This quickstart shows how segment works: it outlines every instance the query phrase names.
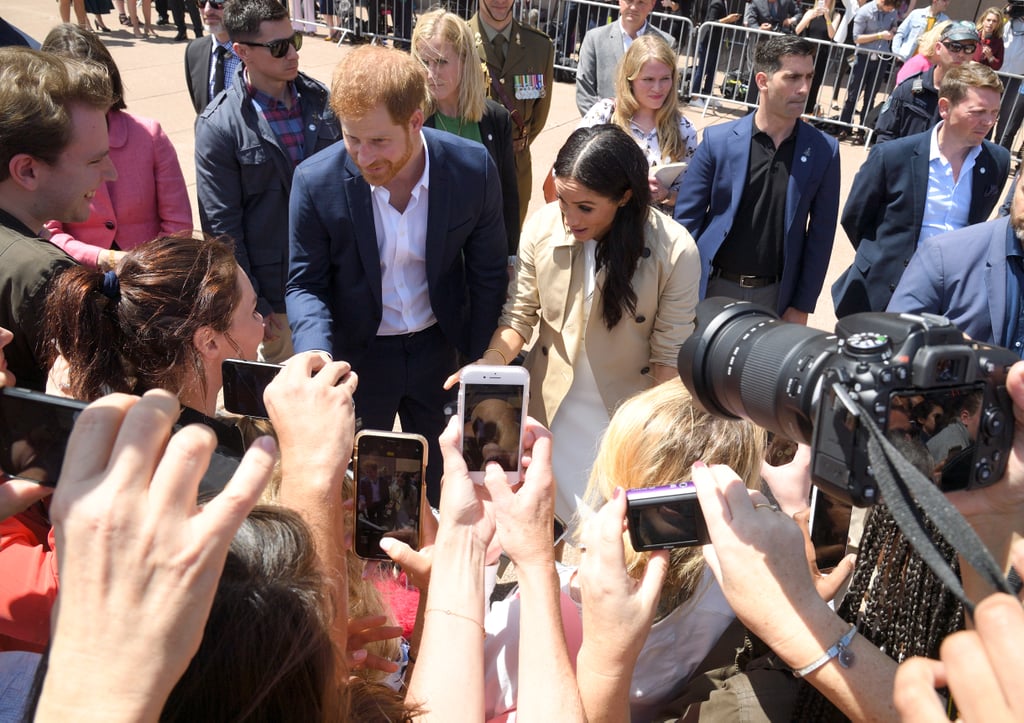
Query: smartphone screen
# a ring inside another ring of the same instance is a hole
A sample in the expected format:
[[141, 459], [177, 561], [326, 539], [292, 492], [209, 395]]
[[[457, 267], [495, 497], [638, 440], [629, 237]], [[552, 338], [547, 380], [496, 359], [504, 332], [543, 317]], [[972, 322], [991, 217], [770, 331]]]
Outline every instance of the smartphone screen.
[[426, 442], [423, 436], [366, 430], [359, 433], [356, 438], [355, 476], [356, 480], [356, 522], [353, 536], [356, 555], [365, 559], [389, 559], [379, 546], [380, 539], [385, 536], [397, 538], [415, 549], [419, 547], [420, 515], [424, 497], [423, 477], [426, 464]]
[[520, 438], [523, 420], [524, 384], [507, 384], [463, 382], [465, 419], [463, 438], [463, 455], [470, 472], [483, 472], [489, 462], [497, 461], [506, 472], [514, 472], [519, 468]]
[[813, 487], [811, 497], [810, 537], [814, 547], [818, 568], [823, 572], [833, 569], [845, 555], [852, 511], [852, 506], [820, 491], [817, 487]]
[[224, 406], [228, 412], [249, 417], [268, 419], [269, 415], [263, 400], [263, 393], [267, 386], [281, 370], [281, 366], [272, 364], [231, 359], [222, 362]]
[[86, 404], [75, 400], [52, 396], [21, 388], [0, 388], [0, 470], [10, 476], [33, 481], [51, 487], [56, 486], [63, 464], [67, 443], [75, 422]]

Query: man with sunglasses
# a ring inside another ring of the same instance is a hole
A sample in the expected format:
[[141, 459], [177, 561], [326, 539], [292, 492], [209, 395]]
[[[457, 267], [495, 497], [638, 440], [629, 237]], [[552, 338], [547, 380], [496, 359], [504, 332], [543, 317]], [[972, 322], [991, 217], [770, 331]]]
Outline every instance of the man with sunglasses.
[[329, 103], [329, 94], [325, 86], [297, 70], [302, 37], [292, 29], [287, 10], [276, 0], [229, 0], [224, 7], [223, 24], [243, 65], [230, 89], [216, 96], [197, 119], [195, 147], [197, 191], [202, 229], [208, 234], [231, 237], [239, 265], [249, 277], [258, 296], [257, 309], [265, 318], [265, 336], [260, 348], [261, 361], [279, 362], [293, 355], [283, 291], [288, 269], [288, 197], [295, 167], [305, 159], [340, 139], [341, 129]]
[[875, 143], [880, 143], [929, 130], [940, 121], [938, 110], [939, 90], [943, 77], [952, 68], [971, 60], [979, 42], [979, 36], [973, 24], [956, 22], [946, 27], [934, 49], [935, 64], [928, 70], [908, 77], [895, 88], [883, 107], [876, 125]]
[[855, 177], [840, 221], [857, 252], [853, 263], [831, 287], [837, 317], [865, 311], [884, 311], [919, 244], [934, 236], [985, 221], [998, 201], [1009, 167], [1009, 151], [984, 139], [998, 118], [1002, 82], [988, 66], [969, 61], [946, 72], [939, 90], [938, 112], [943, 121], [929, 131], [875, 146]]
[[235, 81], [241, 61], [234, 51], [233, 45], [223, 24], [223, 14], [224, 0], [204, 0], [200, 8], [203, 26], [208, 34], [189, 43], [185, 53], [186, 83], [197, 114], [201, 113], [213, 98], [221, 91], [231, 88]]

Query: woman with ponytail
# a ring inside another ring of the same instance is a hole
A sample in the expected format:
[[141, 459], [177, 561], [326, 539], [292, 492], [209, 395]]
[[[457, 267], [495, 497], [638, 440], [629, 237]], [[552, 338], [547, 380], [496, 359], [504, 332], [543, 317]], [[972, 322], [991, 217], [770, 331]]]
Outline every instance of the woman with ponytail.
[[537, 330], [538, 336], [525, 363], [531, 374], [530, 414], [554, 432], [554, 461], [558, 488], [555, 513], [568, 520], [576, 509], [574, 498], [583, 495], [600, 436], [616, 406], [627, 397], [676, 376], [676, 358], [679, 347], [693, 329], [699, 282], [699, 254], [693, 239], [683, 227], [651, 208], [647, 158], [631, 137], [618, 126], [606, 124], [575, 130], [558, 153], [553, 171], [558, 200], [528, 219], [522, 234], [516, 274], [497, 328], [479, 364], [509, 364]]
[[221, 240], [180, 235], [160, 237], [127, 252], [114, 269], [106, 272], [87, 266], [73, 268], [57, 280], [47, 300], [44, 327], [44, 359], [63, 373], [50, 373], [61, 393], [88, 402], [110, 392], [141, 393], [158, 387], [178, 395], [182, 405], [181, 423], [203, 422], [216, 431], [220, 445], [240, 456], [245, 450], [238, 430], [214, 419], [217, 397], [222, 385], [221, 362], [229, 358], [254, 360], [263, 332], [263, 320], [256, 308], [256, 295], [246, 275], [236, 263], [232, 248]]

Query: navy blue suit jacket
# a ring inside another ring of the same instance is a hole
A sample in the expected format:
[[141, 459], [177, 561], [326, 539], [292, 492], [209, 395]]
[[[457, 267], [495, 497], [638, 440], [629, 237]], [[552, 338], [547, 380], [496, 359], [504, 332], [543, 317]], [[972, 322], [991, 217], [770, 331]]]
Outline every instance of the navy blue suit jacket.
[[[856, 251], [854, 262], [831, 287], [837, 318], [860, 312], [884, 310], [915, 250], [923, 221], [928, 187], [931, 130], [874, 146], [855, 178], [840, 221]], [[985, 140], [972, 171], [972, 196], [968, 219], [968, 225], [985, 221], [1000, 198], [1000, 192], [1008, 171], [1009, 152]]]
[[[300, 163], [294, 174], [289, 207], [290, 266], [285, 300], [296, 352], [322, 349], [356, 366], [378, 330], [382, 315], [382, 279], [370, 188], [341, 142]], [[424, 128], [423, 134], [430, 157], [426, 270], [431, 308], [448, 342], [472, 359], [480, 357], [497, 325], [507, 286], [507, 247], [497, 169], [483, 146], [446, 133]]]
[[1009, 218], [1003, 217], [996, 220], [967, 227], [927, 239], [918, 248], [906, 269], [889, 303], [887, 311], [919, 313], [928, 312], [946, 316], [974, 340], [1003, 346], [1006, 318], [1006, 243]]
[[[792, 169], [787, 190], [786, 203], [783, 275], [780, 281], [778, 308], [780, 314], [790, 307], [813, 313], [828, 268], [837, 220], [840, 184], [840, 162], [837, 141], [799, 120]], [[732, 227], [747, 182], [754, 113], [740, 119], [705, 129], [703, 139], [690, 163], [678, 197], [674, 216], [694, 237], [700, 251], [702, 269], [700, 295], [704, 298], [713, 260]]]

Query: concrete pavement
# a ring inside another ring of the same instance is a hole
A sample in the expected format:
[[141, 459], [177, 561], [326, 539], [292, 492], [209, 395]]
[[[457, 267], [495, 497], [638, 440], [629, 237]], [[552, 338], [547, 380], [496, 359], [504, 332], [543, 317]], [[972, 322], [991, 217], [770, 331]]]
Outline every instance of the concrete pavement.
[[[185, 43], [172, 41], [176, 31], [172, 25], [157, 28], [158, 38], [154, 40], [135, 40], [130, 29], [119, 26], [116, 13], [105, 17], [106, 24], [115, 32], [100, 34], [119, 67], [125, 87], [126, 101], [130, 112], [158, 119], [177, 150], [192, 200], [196, 226], [199, 218], [195, 206], [194, 140], [193, 127], [195, 116], [186, 88], [184, 69]], [[541, 183], [560, 146], [576, 126], [579, 119], [572, 84], [556, 83], [553, 92], [552, 106], [547, 126], [534, 144], [534, 190], [530, 208], [531, 212], [543, 205]], [[35, 3], [0, 0], [0, 16], [41, 41], [59, 19], [56, 3]], [[300, 53], [300, 67], [307, 74], [329, 85], [334, 66], [350, 47], [346, 44], [339, 47], [320, 38], [307, 37]], [[853, 260], [853, 248], [839, 228], [826, 282], [810, 325], [831, 331], [835, 322], [828, 290], [832, 282]], [[856, 170], [867, 156], [863, 147], [840, 144], [842, 167], [841, 204], [845, 202]], [[684, 108], [684, 113], [699, 129], [737, 117], [726, 110], [712, 112], [703, 117], [697, 109]]]

